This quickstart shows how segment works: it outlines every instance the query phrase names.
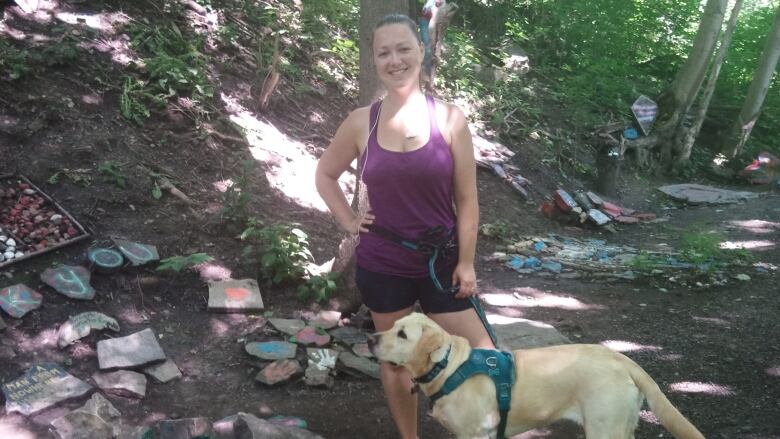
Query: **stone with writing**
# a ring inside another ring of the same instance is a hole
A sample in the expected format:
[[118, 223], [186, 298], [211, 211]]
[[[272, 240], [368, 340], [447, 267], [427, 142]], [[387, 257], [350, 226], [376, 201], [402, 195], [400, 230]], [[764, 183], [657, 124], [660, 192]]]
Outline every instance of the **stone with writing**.
[[246, 344], [245, 348], [246, 352], [253, 356], [257, 357], [264, 360], [269, 360], [273, 361], [277, 360], [294, 358], [296, 354], [297, 345], [288, 342], [280, 341], [272, 341], [268, 342], [251, 342]]
[[378, 379], [380, 378], [380, 365], [376, 362], [364, 357], [361, 357], [346, 351], [345, 352], [341, 352], [338, 358], [340, 363], [341, 363], [349, 369], [356, 370], [364, 374], [372, 377]]
[[29, 312], [40, 307], [42, 303], [42, 295], [36, 291], [23, 284], [19, 284], [7, 287], [0, 290], [0, 307], [10, 316], [14, 318], [21, 318]]
[[278, 360], [271, 363], [260, 371], [256, 376], [256, 380], [267, 385], [274, 385], [279, 383], [288, 381], [303, 372], [303, 370], [299, 362], [293, 359], [286, 359], [282, 360]]
[[174, 361], [167, 359], [164, 362], [143, 368], [143, 372], [152, 377], [159, 383], [166, 383], [175, 379], [181, 378], [182, 374], [179, 368]]
[[159, 261], [159, 254], [156, 247], [152, 245], [138, 243], [130, 241], [118, 239], [111, 239], [119, 250], [133, 266], [142, 266], [150, 263]]
[[291, 336], [295, 335], [307, 325], [303, 320], [297, 319], [269, 318], [268, 321], [275, 329], [283, 333]]
[[159, 439], [210, 439], [213, 434], [211, 421], [208, 418], [189, 418], [170, 420], [166, 420], [160, 421], [158, 425], [159, 431]]
[[71, 375], [56, 363], [42, 363], [31, 368], [21, 377], [2, 385], [2, 390], [5, 396], [7, 413], [17, 412], [25, 415], [29, 415], [51, 407], [63, 401], [80, 397], [91, 391], [92, 387], [83, 381]]
[[120, 368], [129, 369], [138, 368], [160, 362], [164, 361], [166, 357], [155, 336], [154, 332], [149, 328], [143, 330], [127, 336], [113, 339], [102, 340], [97, 343], [97, 353], [100, 370], [116, 369]]
[[232, 280], [213, 282], [209, 282], [209, 289], [208, 310], [216, 312], [252, 312], [264, 310], [263, 302], [257, 281], [253, 279], [242, 279], [240, 280]]
[[81, 266], [74, 266], [64, 265], [59, 267], [46, 269], [40, 276], [42, 281], [67, 297], [80, 300], [90, 300], [94, 298], [95, 294], [95, 290], [90, 284], [90, 271]]
[[119, 370], [112, 372], [96, 372], [92, 377], [96, 384], [105, 392], [127, 397], [143, 398], [146, 394], [147, 379], [144, 374], [128, 370]]
[[94, 330], [98, 330], [109, 329], [115, 332], [119, 332], [120, 328], [118, 322], [113, 318], [99, 312], [93, 311], [89, 311], [71, 317], [59, 327], [57, 335], [58, 345], [61, 349], [64, 348], [78, 340], [89, 335]]
[[320, 329], [311, 326], [307, 326], [297, 333], [294, 338], [296, 342], [305, 345], [325, 346], [330, 342], [331, 338], [329, 335]]

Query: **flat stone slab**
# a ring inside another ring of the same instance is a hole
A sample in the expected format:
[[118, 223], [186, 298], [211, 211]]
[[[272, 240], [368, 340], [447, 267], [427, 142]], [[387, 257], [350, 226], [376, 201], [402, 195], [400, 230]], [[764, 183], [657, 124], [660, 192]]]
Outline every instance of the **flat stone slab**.
[[253, 312], [263, 310], [264, 306], [261, 294], [256, 280], [252, 279], [244, 279], [240, 280], [232, 280], [209, 283], [209, 291], [208, 310], [216, 312]]
[[352, 326], [343, 326], [328, 332], [333, 338], [335, 340], [349, 345], [353, 345], [357, 343], [367, 343], [367, 334]]
[[266, 420], [258, 418], [250, 414], [240, 412], [235, 418], [233, 430], [236, 438], [245, 439], [323, 439], [322, 437], [304, 429], [286, 425], [282, 425]]
[[364, 357], [361, 357], [345, 351], [339, 354], [338, 359], [344, 366], [350, 369], [356, 370], [364, 374], [377, 379], [380, 379], [380, 365], [376, 362]]
[[23, 284], [19, 284], [7, 287], [0, 290], [0, 307], [10, 316], [14, 318], [21, 318], [29, 312], [40, 307], [43, 299], [41, 294]]
[[273, 361], [278, 360], [294, 358], [296, 354], [297, 346], [295, 344], [283, 341], [271, 341], [269, 342], [251, 342], [246, 344], [245, 349], [247, 353], [260, 359]]
[[275, 329], [283, 333], [291, 336], [295, 335], [307, 325], [303, 320], [295, 319], [269, 318], [268, 321]]
[[63, 401], [83, 396], [92, 389], [90, 385], [66, 372], [62, 367], [54, 363], [44, 363], [31, 367], [21, 378], [2, 384], [2, 390], [5, 396], [7, 413], [18, 412], [24, 415], [29, 415], [53, 406]]
[[493, 324], [493, 328], [498, 339], [499, 348], [512, 351], [519, 349], [524, 349], [572, 343], [568, 339], [558, 332], [553, 326], [540, 322], [522, 319], [517, 319], [518, 321], [507, 324]]
[[104, 314], [93, 311], [79, 314], [71, 317], [59, 327], [57, 335], [58, 341], [58, 345], [61, 349], [88, 335], [94, 330], [98, 330], [109, 329], [115, 332], [119, 332], [120, 328], [118, 322], [114, 319]]
[[308, 386], [317, 387], [322, 387], [331, 388], [334, 383], [334, 379], [329, 369], [322, 369], [314, 365], [309, 365], [305, 371], [304, 381]]
[[264, 368], [256, 375], [256, 380], [267, 385], [274, 385], [279, 383], [288, 381], [294, 377], [302, 373], [303, 369], [298, 361], [292, 359], [276, 360]]
[[331, 337], [321, 329], [311, 326], [307, 326], [297, 333], [291, 341], [305, 345], [325, 346], [331, 341]]
[[156, 364], [143, 369], [143, 372], [153, 377], [158, 383], [166, 383], [175, 379], [181, 378], [182, 374], [175, 362], [167, 358], [163, 363]]
[[322, 328], [326, 330], [334, 328], [338, 325], [341, 319], [341, 312], [337, 311], [320, 311], [314, 318], [309, 321], [309, 325], [316, 326]]
[[115, 439], [156, 439], [155, 431], [152, 427], [146, 426], [124, 426], [120, 425], [117, 429], [118, 431]]
[[197, 418], [187, 418], [181, 419], [160, 421], [158, 425], [159, 429], [159, 439], [210, 439], [212, 436], [212, 425], [210, 420], [206, 418], [201, 417]]
[[305, 429], [308, 427], [307, 421], [301, 418], [293, 416], [277, 415], [267, 419], [267, 421], [275, 425]]
[[308, 367], [315, 367], [322, 370], [330, 370], [335, 369], [337, 360], [339, 356], [339, 352], [332, 349], [325, 349], [307, 348]]
[[90, 284], [91, 273], [87, 269], [81, 266], [73, 266], [65, 265], [59, 267], [46, 269], [40, 276], [42, 281], [67, 297], [80, 300], [90, 300], [94, 298], [95, 294], [95, 290]]
[[159, 261], [159, 254], [156, 247], [152, 245], [144, 244], [118, 239], [112, 239], [112, 240], [119, 250], [133, 266], [140, 266]]
[[104, 396], [102, 396], [99, 392], [95, 392], [85, 405], [78, 410], [95, 415], [107, 422], [122, 415]]
[[352, 352], [360, 357], [369, 358], [373, 358], [375, 357], [371, 351], [367, 343], [358, 343], [352, 346]]
[[123, 396], [132, 397], [143, 398], [146, 393], [147, 380], [144, 374], [127, 370], [121, 370], [113, 372], [96, 372], [92, 377], [98, 387], [107, 392]]
[[101, 370], [120, 368], [135, 368], [140, 367], [165, 360], [166, 356], [160, 346], [154, 333], [150, 328], [135, 333], [124, 337], [98, 341], [97, 346], [97, 351], [99, 366]]
[[51, 424], [54, 428], [59, 439], [112, 439], [114, 435], [111, 426], [98, 416], [78, 410], [76, 410], [52, 421]]
[[693, 204], [721, 204], [734, 203], [759, 197], [757, 193], [741, 191], [734, 191], [696, 184], [681, 184], [677, 185], [669, 185], [660, 187], [657, 189], [673, 198]]

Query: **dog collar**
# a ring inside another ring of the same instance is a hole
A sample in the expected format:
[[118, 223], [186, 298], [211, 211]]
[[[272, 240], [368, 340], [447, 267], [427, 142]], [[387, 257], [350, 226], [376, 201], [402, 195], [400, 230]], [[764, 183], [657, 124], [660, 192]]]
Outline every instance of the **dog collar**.
[[446, 353], [443, 359], [436, 363], [429, 372], [424, 375], [413, 379], [417, 383], [427, 384], [434, 380], [439, 373], [447, 367], [448, 363], [448, 358], [453, 344], [450, 344]]

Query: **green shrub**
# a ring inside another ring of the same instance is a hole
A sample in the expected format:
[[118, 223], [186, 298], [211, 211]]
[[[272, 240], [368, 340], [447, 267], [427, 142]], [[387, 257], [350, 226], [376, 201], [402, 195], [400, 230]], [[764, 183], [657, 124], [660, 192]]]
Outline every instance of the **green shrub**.
[[332, 272], [322, 275], [313, 275], [303, 285], [299, 286], [298, 291], [299, 296], [303, 301], [314, 300], [321, 302], [326, 301], [334, 295], [338, 289], [337, 281], [339, 278], [339, 273]]
[[308, 235], [292, 223], [283, 223], [265, 227], [261, 227], [261, 223], [256, 220], [250, 220], [248, 226], [241, 235], [240, 238], [251, 243], [244, 248], [244, 255], [249, 256], [253, 254], [259, 259], [259, 266], [262, 276], [268, 279], [274, 284], [279, 284], [290, 281], [294, 281], [302, 279], [306, 273], [305, 263], [313, 259], [308, 247]]

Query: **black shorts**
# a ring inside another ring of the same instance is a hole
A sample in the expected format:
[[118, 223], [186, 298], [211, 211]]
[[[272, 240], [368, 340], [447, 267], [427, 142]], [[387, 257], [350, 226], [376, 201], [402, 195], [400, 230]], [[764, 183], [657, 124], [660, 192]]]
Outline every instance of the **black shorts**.
[[[379, 313], [386, 313], [398, 311], [413, 306], [418, 300], [424, 313], [445, 313], [462, 311], [472, 307], [471, 303], [467, 298], [461, 299], [456, 299], [454, 293], [446, 293], [438, 290], [430, 277], [410, 278], [373, 272], [357, 266], [356, 273], [356, 283], [365, 305], [372, 311]], [[452, 274], [455, 266], [449, 266], [436, 272], [437, 278], [446, 291], [452, 284]]]

